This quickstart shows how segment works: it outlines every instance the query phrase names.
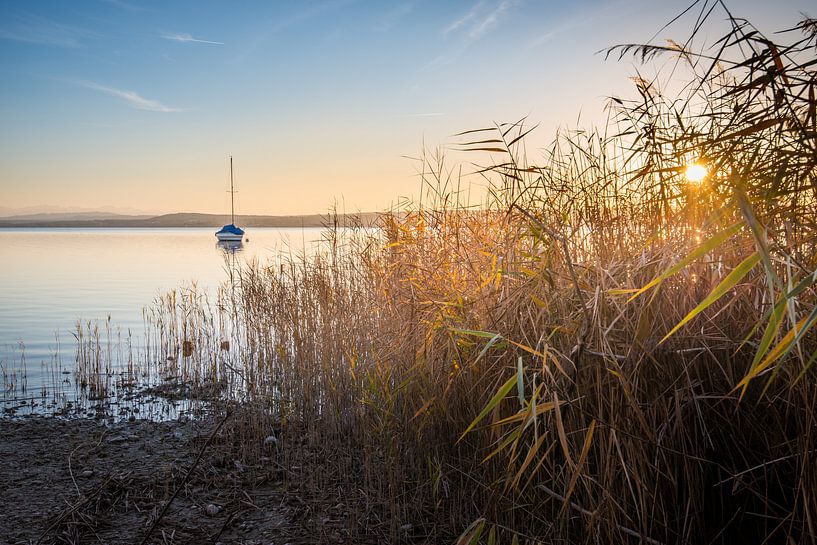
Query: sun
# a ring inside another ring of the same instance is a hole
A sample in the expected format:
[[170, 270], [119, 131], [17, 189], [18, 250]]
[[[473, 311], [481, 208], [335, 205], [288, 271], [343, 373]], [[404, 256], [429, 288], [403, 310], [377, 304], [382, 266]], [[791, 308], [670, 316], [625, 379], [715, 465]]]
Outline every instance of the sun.
[[697, 163], [692, 163], [686, 166], [685, 175], [687, 181], [694, 183], [700, 183], [708, 174], [708, 170], [703, 164]]

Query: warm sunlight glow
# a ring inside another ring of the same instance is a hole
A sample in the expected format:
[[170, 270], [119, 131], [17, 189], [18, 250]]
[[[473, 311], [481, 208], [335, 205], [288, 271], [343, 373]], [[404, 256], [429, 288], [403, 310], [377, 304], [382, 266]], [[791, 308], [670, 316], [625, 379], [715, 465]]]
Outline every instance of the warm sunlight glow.
[[707, 168], [703, 165], [698, 163], [693, 163], [688, 165], [685, 172], [685, 176], [688, 181], [695, 183], [699, 183], [707, 176], [708, 172]]

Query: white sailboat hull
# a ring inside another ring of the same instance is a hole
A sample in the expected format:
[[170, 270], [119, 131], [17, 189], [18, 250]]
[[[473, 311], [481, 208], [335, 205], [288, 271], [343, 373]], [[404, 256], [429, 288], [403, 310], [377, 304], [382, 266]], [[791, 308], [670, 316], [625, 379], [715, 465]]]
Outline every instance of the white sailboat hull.
[[229, 233], [216, 233], [217, 239], [221, 241], [242, 241], [243, 235], [239, 234]]

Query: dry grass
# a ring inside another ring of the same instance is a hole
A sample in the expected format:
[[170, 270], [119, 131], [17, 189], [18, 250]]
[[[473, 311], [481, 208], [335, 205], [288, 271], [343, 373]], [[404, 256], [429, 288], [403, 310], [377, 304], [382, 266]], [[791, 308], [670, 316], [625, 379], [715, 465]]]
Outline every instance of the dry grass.
[[[385, 215], [379, 229], [328, 230], [328, 251], [306, 259], [242, 269], [212, 307], [194, 295], [166, 302], [153, 318], [153, 357], [194, 380], [215, 379], [256, 409], [229, 429], [244, 457], [260, 457], [264, 437], [274, 430], [282, 463], [307, 508], [341, 501], [351, 508], [347, 528], [353, 542], [564, 543], [814, 543], [817, 539], [817, 385], [815, 381], [815, 243], [817, 143], [815, 21], [805, 20], [776, 44], [734, 17], [731, 32], [711, 48], [695, 49], [695, 43], [613, 48], [612, 55], [633, 53], [651, 63], [660, 55], [671, 55], [673, 96], [660, 93], [658, 81], [638, 80], [635, 101], [613, 100], [607, 131], [564, 133], [554, 140], [541, 164], [532, 164], [523, 156], [524, 121], [460, 134], [463, 149], [499, 148], [501, 161], [479, 171], [491, 188], [484, 206], [469, 209], [459, 201], [459, 180], [437, 155], [425, 158], [423, 204]], [[687, 183], [682, 172], [693, 159], [707, 164], [710, 174], [700, 185]], [[725, 13], [721, 3], [697, 2], [698, 27]]]

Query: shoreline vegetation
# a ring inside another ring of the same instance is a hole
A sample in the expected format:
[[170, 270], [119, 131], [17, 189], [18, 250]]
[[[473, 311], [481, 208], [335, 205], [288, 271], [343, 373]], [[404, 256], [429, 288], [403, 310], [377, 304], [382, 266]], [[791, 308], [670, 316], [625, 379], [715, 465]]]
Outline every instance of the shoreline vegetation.
[[[525, 153], [526, 120], [462, 132], [455, 147], [485, 161], [475, 172], [488, 187], [488, 198], [477, 208], [463, 202], [461, 169], [439, 153], [426, 153], [421, 172], [424, 191], [419, 203], [380, 217], [377, 229], [326, 229], [326, 251], [270, 265], [254, 263], [235, 269], [213, 301], [193, 289], [170, 292], [147, 311], [145, 366], [190, 385], [216, 385], [222, 409], [200, 440], [199, 455], [168, 477], [165, 491], [156, 490], [153, 511], [139, 516], [138, 539], [152, 543], [199, 543], [177, 513], [196, 496], [186, 481], [206, 482], [207, 470], [225, 459], [241, 467], [274, 467], [294, 519], [313, 529], [310, 542], [505, 544], [606, 543], [660, 544], [817, 543], [817, 222], [817, 21], [805, 17], [771, 39], [715, 1], [696, 1], [689, 10], [698, 17], [688, 40], [660, 45], [622, 45], [606, 54], [669, 69], [668, 80], [636, 78], [634, 99], [611, 99], [608, 126], [596, 131], [563, 131], [533, 160]], [[77, 355], [82, 384], [99, 397], [106, 390], [106, 340], [87, 335]], [[220, 514], [223, 531], [232, 531], [262, 500], [234, 494]], [[697, 43], [707, 26], [727, 18], [724, 38], [704, 48]], [[49, 534], [46, 542], [81, 542], [94, 528], [76, 523], [76, 541]]]
[[[49, 219], [46, 213], [38, 217], [0, 217], [0, 228], [189, 228], [206, 228], [219, 227], [230, 222], [230, 215], [192, 213], [175, 213], [146, 217], [142, 216], [134, 217], [124, 216], [87, 219]], [[280, 216], [256, 215], [237, 215], [242, 226], [254, 228], [321, 228], [326, 226], [330, 220], [337, 221], [339, 226], [355, 223], [374, 224], [381, 215], [377, 213], [362, 213], [358, 214], [315, 214]]]

